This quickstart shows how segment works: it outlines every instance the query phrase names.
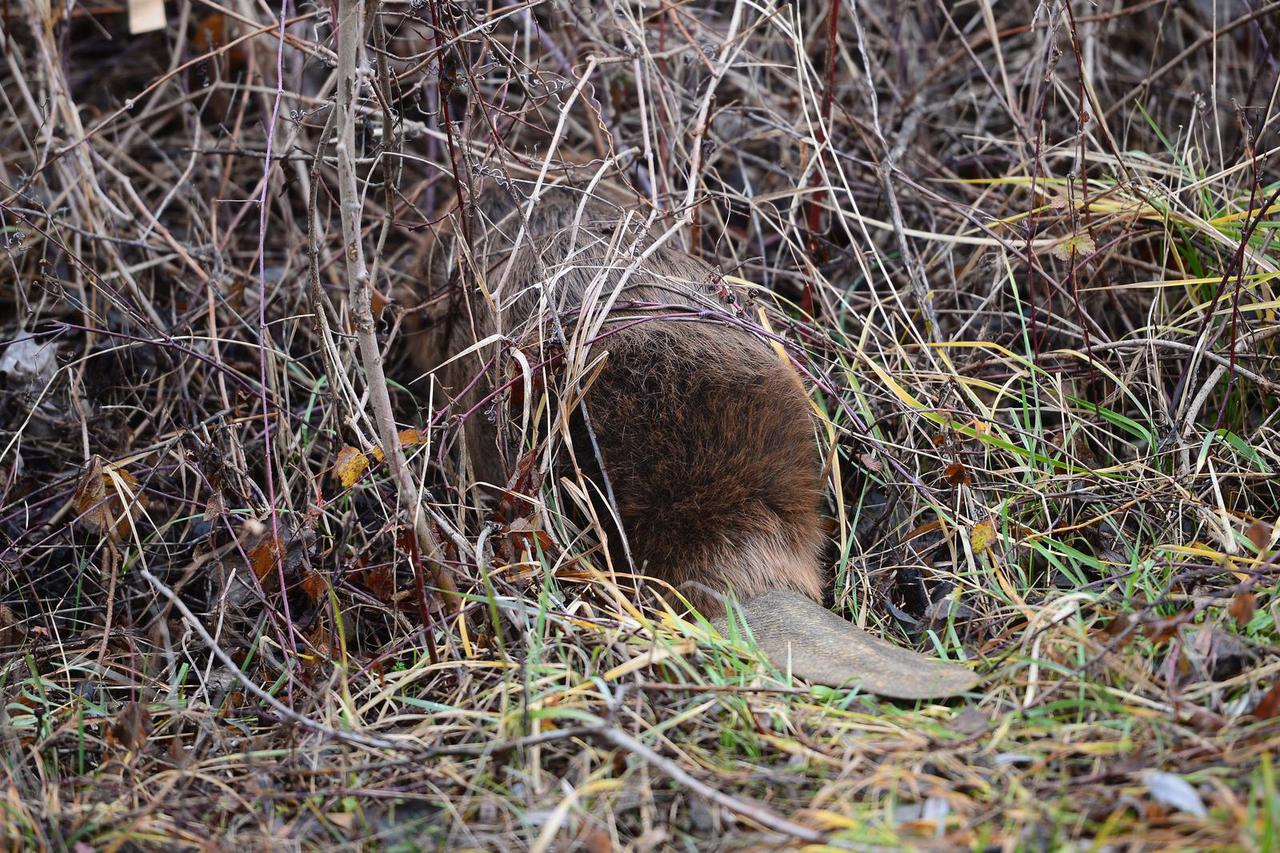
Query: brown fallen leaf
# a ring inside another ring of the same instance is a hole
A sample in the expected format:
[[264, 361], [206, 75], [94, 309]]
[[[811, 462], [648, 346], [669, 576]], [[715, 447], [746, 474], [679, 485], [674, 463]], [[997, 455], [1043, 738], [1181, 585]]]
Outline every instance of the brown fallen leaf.
[[1239, 627], [1244, 627], [1251, 621], [1256, 611], [1256, 596], [1251, 592], [1242, 591], [1234, 595], [1228, 607], [1227, 612]]
[[425, 443], [426, 437], [421, 430], [414, 428], [410, 428], [399, 431], [398, 436], [401, 446], [406, 448], [420, 445]]
[[981, 553], [990, 550], [997, 540], [997, 533], [993, 520], [986, 519], [973, 526], [970, 536], [971, 545], [975, 553]]
[[326, 582], [321, 574], [314, 571], [308, 572], [299, 585], [302, 591], [312, 603], [318, 603], [325, 595], [327, 588]]
[[959, 462], [948, 464], [944, 470], [944, 477], [947, 483], [954, 487], [958, 487], [962, 485], [967, 485], [971, 483], [971, 478], [964, 464]]
[[[214, 13], [205, 16], [199, 20], [192, 36], [192, 48], [200, 54], [207, 54], [224, 47], [240, 34], [231, 32], [237, 26], [221, 13]], [[229, 72], [240, 70], [248, 63], [248, 51], [241, 43], [223, 52], [222, 56]]]
[[307, 642], [312, 652], [302, 656], [303, 665], [308, 668], [315, 668], [333, 659], [333, 635], [325, 620], [319, 620], [312, 630], [306, 633]]
[[1144, 635], [1154, 644], [1158, 645], [1168, 641], [1176, 635], [1180, 626], [1189, 621], [1191, 617], [1190, 610], [1171, 616], [1154, 619], [1145, 623], [1142, 630]]
[[1266, 551], [1271, 541], [1274, 531], [1272, 526], [1266, 522], [1261, 520], [1255, 520], [1248, 527], [1245, 532], [1248, 539], [1254, 546], [1261, 556]]
[[1137, 635], [1134, 629], [1138, 622], [1138, 617], [1132, 613], [1120, 613], [1101, 625], [1096, 632], [1098, 636], [1109, 642], [1119, 644], [1112, 649], [1125, 645]]
[[369, 466], [369, 459], [365, 454], [356, 448], [348, 445], [341, 448], [338, 453], [334, 464], [333, 475], [344, 489], [349, 488], [362, 476]]
[[1096, 246], [1092, 238], [1085, 234], [1075, 234], [1068, 237], [1056, 244], [1051, 250], [1052, 254], [1060, 260], [1069, 261], [1073, 255], [1082, 256], [1090, 255], [1096, 250]]
[[131, 536], [136, 518], [145, 506], [145, 498], [139, 488], [137, 479], [123, 467], [113, 465], [95, 454], [86, 466], [77, 485], [74, 502], [80, 522], [114, 542]]
[[396, 578], [393, 570], [388, 566], [383, 566], [378, 568], [362, 570], [358, 575], [360, 581], [377, 600], [388, 604], [392, 602], [397, 590]]
[[530, 520], [524, 516], [512, 521], [508, 527], [507, 534], [511, 543], [518, 553], [522, 548], [532, 554], [539, 548], [545, 552], [552, 548], [554, 542], [546, 531], [534, 527]]
[[134, 750], [145, 743], [152, 730], [152, 718], [146, 706], [140, 702], [130, 701], [125, 704], [112, 723], [110, 729], [110, 736], [128, 750]]
[[[245, 550], [233, 549], [218, 560], [214, 569], [222, 595], [230, 606], [241, 608], [260, 598], [259, 587], [262, 593], [276, 593], [279, 589], [282, 572], [289, 588], [309, 577], [311, 570], [310, 555], [316, 539], [314, 530], [307, 528], [295, 531], [281, 524], [278, 538], [269, 530], [263, 530], [264, 525], [256, 520], [248, 520], [245, 525], [242, 541], [246, 542]], [[258, 580], [257, 584], [248, 578], [250, 573]]]
[[228, 514], [225, 497], [220, 490], [213, 492], [206, 503], [204, 515], [204, 520], [209, 521], [217, 521]]
[[612, 836], [602, 827], [590, 825], [584, 823], [578, 833], [576, 840], [578, 847], [590, 853], [607, 853], [615, 849]]
[[278, 538], [267, 535], [248, 553], [250, 567], [261, 585], [266, 589], [271, 587], [274, 582], [276, 575], [275, 568], [283, 553], [282, 544]]
[[1274, 718], [1280, 714], [1280, 679], [1276, 679], [1272, 686], [1261, 698], [1251, 713], [1256, 719], [1265, 720]]
[[[334, 462], [333, 475], [344, 488], [350, 488], [364, 473], [370, 465], [370, 458], [378, 462], [384, 461], [385, 455], [381, 447], [377, 446], [373, 447], [366, 453], [348, 444], [340, 449]], [[406, 448], [417, 446], [426, 443], [426, 436], [422, 431], [415, 428], [400, 430], [397, 437], [401, 447]]]

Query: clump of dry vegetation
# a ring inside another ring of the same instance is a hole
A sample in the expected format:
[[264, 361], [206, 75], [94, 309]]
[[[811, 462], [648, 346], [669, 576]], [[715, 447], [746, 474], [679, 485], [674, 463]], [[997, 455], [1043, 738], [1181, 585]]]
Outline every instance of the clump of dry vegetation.
[[[130, 35], [125, 5], [5, 5], [0, 93], [0, 835], [12, 849], [277, 848], [729, 849], [823, 843], [845, 848], [1116, 849], [1279, 849], [1280, 811], [1273, 757], [1279, 734], [1280, 305], [1280, 3], [1241, 2], [646, 2], [175, 3], [164, 30]], [[524, 182], [618, 178], [724, 275], [777, 295], [748, 307], [805, 368], [830, 464], [834, 609], [898, 642], [969, 662], [989, 677], [980, 692], [944, 705], [905, 705], [795, 683], [694, 617], [630, 603], [592, 538], [560, 511], [573, 497], [546, 473], [547, 430], [533, 437], [501, 504], [479, 500], [457, 440], [461, 420], [507, 411], [460, 412], [401, 366], [404, 315], [429, 295], [416, 260], [434, 232], [467, 221], [456, 199], [482, 180]]]

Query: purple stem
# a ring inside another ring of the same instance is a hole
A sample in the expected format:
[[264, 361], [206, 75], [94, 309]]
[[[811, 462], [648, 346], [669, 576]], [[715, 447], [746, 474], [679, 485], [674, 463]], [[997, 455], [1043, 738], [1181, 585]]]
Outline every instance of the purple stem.
[[[281, 0], [276, 59], [277, 82], [271, 116], [267, 126], [264, 172], [259, 202], [258, 265], [260, 293], [259, 312], [259, 338], [262, 345], [259, 358], [261, 403], [265, 414], [269, 407], [267, 377], [267, 355], [269, 348], [270, 333], [266, 317], [266, 306], [268, 299], [265, 260], [266, 227], [269, 207], [267, 199], [275, 138], [275, 131], [283, 95], [283, 60], [288, 0]], [[274, 472], [272, 435], [270, 419], [264, 417], [264, 457], [267, 491], [270, 509], [273, 555], [275, 559], [286, 626], [284, 632], [288, 647], [296, 659], [297, 651], [293, 636], [293, 626], [284, 571], [284, 547], [280, 537]], [[292, 660], [288, 667], [287, 695], [291, 698], [293, 686]]]

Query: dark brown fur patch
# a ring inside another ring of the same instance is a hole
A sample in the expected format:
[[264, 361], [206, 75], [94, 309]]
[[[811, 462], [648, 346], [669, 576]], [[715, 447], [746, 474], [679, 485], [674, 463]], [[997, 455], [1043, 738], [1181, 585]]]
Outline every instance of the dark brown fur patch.
[[[585, 395], [587, 410], [637, 570], [673, 584], [706, 614], [723, 609], [713, 592], [732, 591], [744, 598], [778, 587], [821, 599], [820, 526], [821, 472], [806, 395], [791, 368], [726, 310], [715, 294], [722, 288], [709, 266], [668, 245], [652, 250], [657, 234], [643, 226], [642, 215], [606, 200], [587, 199], [575, 188], [553, 188], [536, 202], [521, 233], [522, 202], [501, 189], [490, 190], [475, 206], [469, 254], [441, 246], [426, 275], [437, 289], [458, 266], [459, 257], [468, 257], [483, 286], [469, 287], [465, 299], [440, 299], [430, 316], [406, 323], [417, 366], [430, 371], [480, 338], [499, 330], [526, 351], [549, 352], [562, 335], [581, 366], [606, 351], [607, 360]], [[499, 483], [504, 473], [497, 429], [484, 417], [472, 417], [466, 429], [467, 450], [480, 477]], [[471, 409], [492, 389], [497, 370], [465, 392], [488, 356], [462, 358], [436, 374]], [[574, 456], [582, 463], [596, 456], [579, 417], [572, 430]], [[585, 355], [573, 349], [583, 324], [596, 331]], [[612, 308], [601, 318], [601, 306], [616, 294]]]

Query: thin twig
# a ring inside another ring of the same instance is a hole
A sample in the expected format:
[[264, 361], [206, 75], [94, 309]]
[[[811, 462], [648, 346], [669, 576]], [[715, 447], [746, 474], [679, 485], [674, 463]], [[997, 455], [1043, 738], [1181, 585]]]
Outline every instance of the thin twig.
[[355, 169], [355, 112], [353, 108], [368, 69], [358, 66], [357, 58], [363, 43], [364, 0], [340, 0], [338, 22], [337, 142], [335, 152], [339, 175], [340, 208], [346, 267], [355, 333], [365, 374], [369, 405], [373, 408], [382, 448], [397, 486], [400, 510], [409, 513], [422, 555], [429, 561], [436, 585], [442, 591], [446, 605], [451, 611], [458, 607], [457, 586], [450, 569], [442, 561], [443, 551], [420, 506], [421, 489], [415, 484], [401, 445], [392, 409], [372, 312], [372, 285], [365, 260], [360, 225], [362, 208]]

